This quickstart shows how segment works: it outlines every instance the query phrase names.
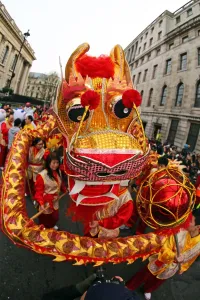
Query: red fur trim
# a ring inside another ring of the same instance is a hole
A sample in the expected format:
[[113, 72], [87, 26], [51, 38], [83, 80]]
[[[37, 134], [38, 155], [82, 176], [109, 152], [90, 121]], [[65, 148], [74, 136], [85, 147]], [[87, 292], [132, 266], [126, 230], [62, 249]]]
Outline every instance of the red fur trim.
[[85, 224], [83, 225], [89, 225], [87, 224], [93, 220], [94, 220], [96, 212], [103, 209], [102, 208], [105, 206], [86, 206], [82, 205], [76, 206], [76, 203], [72, 201], [67, 211], [67, 215], [70, 216], [72, 216], [72, 220], [75, 221], [79, 221], [83, 223]]
[[76, 61], [76, 66], [77, 70], [83, 77], [87, 77], [88, 76], [92, 78], [100, 77], [101, 78], [113, 78], [114, 76], [114, 64], [110, 57], [102, 55], [99, 57], [93, 57], [85, 55], [81, 57]]
[[130, 108], [132, 108], [134, 103], [136, 106], [136, 107], [140, 106], [142, 101], [142, 98], [140, 94], [137, 90], [131, 89], [132, 90], [128, 90], [123, 93], [122, 98], [123, 103], [125, 107]]
[[88, 106], [89, 106], [90, 111], [91, 110], [93, 110], [97, 108], [100, 102], [100, 96], [97, 92], [90, 90], [86, 91], [83, 95], [82, 93], [81, 100], [81, 104], [83, 107]]

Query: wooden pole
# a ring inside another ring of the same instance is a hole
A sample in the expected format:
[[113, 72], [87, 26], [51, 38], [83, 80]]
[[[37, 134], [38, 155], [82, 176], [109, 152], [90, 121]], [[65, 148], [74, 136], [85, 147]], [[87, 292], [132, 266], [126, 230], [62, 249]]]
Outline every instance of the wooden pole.
[[[45, 212], [45, 210], [46, 210], [50, 207], [49, 203], [46, 208], [40, 211], [34, 215], [30, 218], [30, 221], [25, 224], [24, 228], [21, 229], [17, 235], [17, 237], [19, 237], [23, 231], [30, 222], [31, 221], [35, 219], [39, 216]], [[60, 201], [60, 200], [63, 196], [67, 194], [67, 193], [68, 192], [64, 193], [55, 201]]]
[[[175, 242], [177, 255], [179, 258], [180, 254], [180, 248], [178, 242], [178, 238], [177, 234], [174, 234], [174, 235]], [[178, 262], [178, 271], [182, 270], [181, 269], [181, 264], [182, 263]]]

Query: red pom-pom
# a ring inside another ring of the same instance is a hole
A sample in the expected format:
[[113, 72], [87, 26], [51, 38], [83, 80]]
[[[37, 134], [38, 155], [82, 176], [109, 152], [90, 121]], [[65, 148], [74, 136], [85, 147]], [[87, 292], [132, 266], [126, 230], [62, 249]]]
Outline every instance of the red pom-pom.
[[83, 107], [88, 106], [89, 106], [90, 111], [91, 110], [93, 110], [97, 108], [100, 102], [100, 96], [97, 92], [90, 90], [86, 91], [83, 95], [82, 93], [81, 100], [81, 104]]
[[132, 108], [134, 103], [136, 106], [136, 107], [140, 106], [142, 101], [142, 98], [140, 94], [137, 90], [131, 89], [132, 90], [128, 90], [123, 93], [122, 98], [123, 103], [125, 107], [130, 108]]
[[112, 78], [114, 75], [114, 64], [111, 58], [102, 54], [100, 57], [93, 57], [86, 55], [81, 56], [76, 62], [76, 66], [77, 70], [83, 77], [87, 77], [88, 76], [92, 78], [100, 77], [101, 78]]

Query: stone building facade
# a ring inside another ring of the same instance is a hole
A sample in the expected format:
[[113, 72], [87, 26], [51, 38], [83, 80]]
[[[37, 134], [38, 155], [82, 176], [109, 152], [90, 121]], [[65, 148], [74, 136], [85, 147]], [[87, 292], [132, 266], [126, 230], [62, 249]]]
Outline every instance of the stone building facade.
[[143, 98], [142, 109], [142, 118], [146, 133], [149, 138], [155, 138], [159, 130], [161, 130], [162, 140], [176, 145], [181, 149], [185, 143], [190, 144], [192, 151], [200, 152], [200, 52], [200, 0], [193, 0], [188, 3], [173, 13], [166, 11], [155, 20], [132, 41], [125, 50], [126, 56], [130, 67], [135, 88], [141, 92]]
[[11, 87], [14, 91], [14, 93], [23, 95], [25, 91], [29, 73], [32, 63], [36, 58], [33, 50], [26, 40], [24, 44], [20, 56], [19, 55], [19, 51], [24, 39], [23, 34], [17, 26], [15, 22], [9, 14], [2, 2], [0, 0], [0, 88], [5, 87], [8, 83], [12, 75], [13, 70], [15, 67], [15, 76], [12, 81]]
[[28, 79], [25, 95], [31, 97], [42, 100], [44, 100], [44, 102], [50, 102], [54, 101], [57, 94], [57, 89], [59, 85], [60, 81], [60, 79], [57, 73], [46, 74], [33, 72], [30, 72]]

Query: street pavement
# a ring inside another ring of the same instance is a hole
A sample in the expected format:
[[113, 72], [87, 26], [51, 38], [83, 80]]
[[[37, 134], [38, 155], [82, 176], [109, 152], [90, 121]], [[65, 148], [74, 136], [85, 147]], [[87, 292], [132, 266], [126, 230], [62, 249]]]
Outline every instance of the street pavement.
[[[51, 257], [37, 254], [29, 250], [15, 246], [1, 231], [0, 233], [0, 300], [40, 300], [43, 294], [50, 291], [67, 285], [74, 284], [82, 280], [94, 272], [94, 268], [90, 265], [86, 266], [74, 266], [68, 262], [60, 262], [62, 263], [53, 262]], [[177, 275], [173, 278], [165, 282], [157, 291], [153, 293], [152, 300], [200, 300], [199, 294], [200, 276], [200, 260], [197, 260], [189, 270], [182, 275]], [[134, 264], [128, 265], [124, 263], [119, 265], [113, 265], [109, 264], [104, 266], [106, 274], [111, 278], [115, 275], [122, 276], [126, 281], [141, 268], [142, 264], [141, 260], [137, 260]], [[61, 200], [60, 217], [59, 225], [61, 230], [65, 229], [73, 233], [81, 233], [82, 229], [80, 224], [71, 222], [65, 215], [69, 198], [66, 197]], [[27, 208], [29, 216], [34, 215], [36, 211], [32, 204], [30, 198], [27, 198]], [[138, 292], [141, 298], [144, 299], [141, 289]]]

